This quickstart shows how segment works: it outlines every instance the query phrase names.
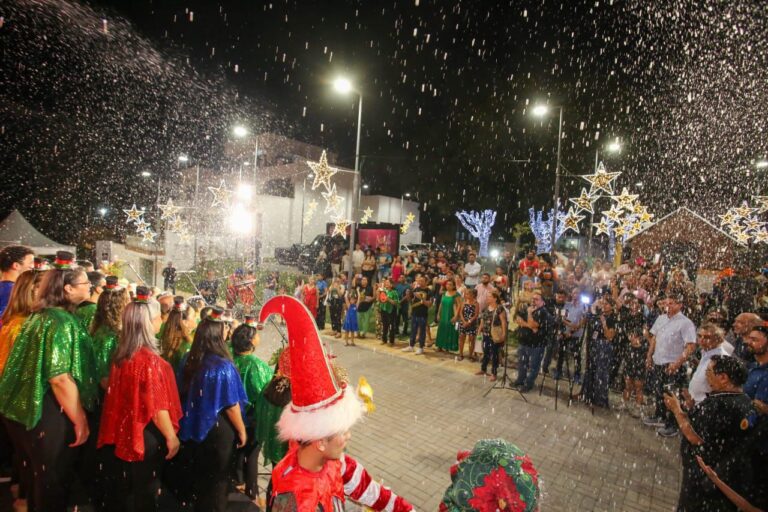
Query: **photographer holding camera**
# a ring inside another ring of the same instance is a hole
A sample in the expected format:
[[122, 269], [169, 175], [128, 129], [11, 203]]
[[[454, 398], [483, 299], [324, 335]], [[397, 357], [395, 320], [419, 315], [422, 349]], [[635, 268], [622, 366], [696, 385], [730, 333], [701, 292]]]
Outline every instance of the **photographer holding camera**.
[[649, 348], [646, 359], [646, 367], [652, 371], [655, 412], [653, 417], [642, 418], [643, 425], [657, 427], [657, 433], [664, 437], [673, 437], [679, 432], [672, 416], [664, 405], [664, 390], [665, 386], [679, 390], [686, 386], [685, 363], [695, 350], [697, 337], [695, 324], [682, 313], [684, 298], [681, 294], [671, 294], [665, 299], [662, 307], [666, 310], [654, 323], [649, 336]]

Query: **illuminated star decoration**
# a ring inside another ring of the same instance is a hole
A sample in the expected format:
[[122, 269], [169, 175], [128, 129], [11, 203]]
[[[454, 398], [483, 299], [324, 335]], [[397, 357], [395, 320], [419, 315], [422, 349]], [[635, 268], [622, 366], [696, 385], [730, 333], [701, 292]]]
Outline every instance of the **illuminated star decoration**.
[[127, 221], [128, 223], [132, 222], [136, 222], [141, 219], [141, 218], [145, 212], [144, 210], [138, 210], [136, 207], [135, 202], [130, 210], [123, 210], [126, 215], [128, 216]]
[[168, 221], [168, 228], [170, 232], [177, 233], [181, 233], [185, 230], [186, 224], [180, 217], [175, 216]]
[[326, 201], [326, 205], [324, 213], [337, 213], [344, 198], [338, 195], [335, 184], [333, 184], [327, 192], [322, 192], [321, 194]]
[[313, 199], [309, 202], [307, 206], [307, 210], [305, 211], [303, 219], [303, 223], [306, 227], [310, 222], [316, 210], [318, 205], [317, 201]]
[[151, 226], [151, 224], [147, 222], [142, 218], [136, 222], [136, 230], [137, 232], [142, 234], [149, 230]]
[[157, 204], [161, 211], [161, 219], [164, 220], [169, 219], [173, 217], [180, 212], [182, 208], [173, 204], [173, 200], [169, 198], [166, 204]]
[[646, 207], [643, 207], [641, 211], [637, 214], [639, 222], [644, 225], [651, 223], [654, 216], [654, 215], [648, 212]]
[[596, 201], [597, 197], [589, 195], [586, 189], [582, 188], [581, 192], [579, 197], [575, 198], [569, 198], [569, 201], [576, 205], [577, 209], [577, 212], [586, 211], [592, 214], [594, 213], [594, 202]]
[[610, 210], [604, 211], [602, 213], [604, 217], [608, 219], [613, 223], [618, 222], [623, 214], [623, 210], [615, 205], [611, 206]]
[[366, 224], [370, 219], [374, 212], [370, 207], [368, 207], [363, 211], [363, 215], [360, 220], [360, 224]]
[[318, 162], [307, 161], [307, 163], [314, 173], [314, 178], [311, 189], [315, 190], [322, 184], [327, 191], [331, 192], [331, 177], [338, 172], [338, 169], [328, 166], [326, 151], [324, 149]]
[[158, 235], [150, 229], [148, 229], [142, 233], [143, 237], [141, 242], [155, 242], [155, 237]]
[[743, 245], [747, 245], [751, 236], [750, 234], [744, 231], [734, 230], [736, 231], [732, 231], [732, 235], [739, 243]]
[[226, 189], [224, 180], [221, 180], [219, 187], [208, 187], [208, 190], [213, 194], [214, 198], [213, 202], [210, 207], [220, 206], [225, 207], [228, 205], [229, 201], [232, 191]]
[[[400, 228], [401, 234], [405, 234], [407, 233], [409, 229], [411, 224], [415, 221], [415, 215], [411, 212], [409, 212], [406, 216], [405, 220], [403, 223]], [[494, 214], [494, 221], [495, 219], [495, 212]]]
[[593, 225], [593, 228], [596, 229], [596, 236], [601, 234], [610, 235], [609, 230], [610, 232], [611, 225], [605, 217], [598, 223]]
[[743, 207], [735, 208], [732, 210], [741, 217], [744, 218], [749, 217], [754, 210], [755, 212], [755, 208], [753, 208], [749, 207], [745, 202], [742, 206]]
[[610, 195], [613, 195], [613, 189], [612, 182], [622, 173], [618, 172], [607, 173], [605, 167], [601, 161], [595, 173], [590, 175], [582, 175], [581, 177], [590, 183], [589, 195], [594, 195], [596, 192], [603, 191]]
[[615, 196], [611, 196], [616, 202], [618, 207], [632, 211], [634, 202], [639, 196], [635, 194], [629, 194], [628, 190], [625, 186], [620, 194]]
[[179, 239], [181, 243], [185, 245], [189, 244], [192, 240], [193, 239], [193, 235], [188, 231], [182, 231], [179, 235]]
[[768, 244], [768, 230], [764, 229], [763, 229], [756, 231], [754, 234], [754, 242], [757, 243], [764, 243]]
[[756, 201], [758, 213], [763, 213], [768, 212], [768, 196], [753, 196], [752, 199]]
[[563, 219], [563, 223], [565, 227], [565, 231], [572, 230], [577, 233], [579, 232], [579, 222], [586, 217], [583, 215], [579, 215], [577, 211], [570, 207], [566, 215]]
[[406, 216], [406, 221], [409, 223], [413, 223], [415, 220], [415, 215], [412, 213], [408, 213]]
[[761, 229], [765, 224], [765, 223], [756, 218], [752, 217], [744, 218], [744, 225], [747, 230], [752, 231], [756, 231]]
[[346, 231], [350, 224], [348, 220], [341, 218], [335, 218], [334, 221], [335, 225], [331, 236], [334, 237], [338, 235], [342, 236], [342, 237], [346, 238]]

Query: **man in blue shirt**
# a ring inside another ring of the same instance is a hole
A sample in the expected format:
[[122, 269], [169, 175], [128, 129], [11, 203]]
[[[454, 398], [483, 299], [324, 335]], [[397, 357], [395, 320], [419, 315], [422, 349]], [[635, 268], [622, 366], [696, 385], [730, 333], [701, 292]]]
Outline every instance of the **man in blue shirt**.
[[318, 309], [316, 318], [315, 318], [318, 329], [322, 331], [325, 327], [326, 309], [326, 303], [328, 284], [323, 278], [322, 274], [318, 274], [315, 284], [318, 294]]
[[747, 380], [743, 388], [744, 393], [753, 400], [753, 404], [758, 413], [755, 439], [756, 449], [752, 450], [752, 480], [750, 502], [756, 506], [764, 509], [768, 508], [768, 488], [765, 484], [765, 475], [768, 470], [768, 411], [768, 323], [753, 328], [747, 336], [745, 342], [755, 358], [755, 363], [751, 364]]
[[34, 269], [34, 253], [31, 248], [19, 245], [12, 245], [4, 248], [0, 252], [0, 316], [4, 312], [8, 304], [12, 289], [15, 282], [19, 275], [23, 272]]

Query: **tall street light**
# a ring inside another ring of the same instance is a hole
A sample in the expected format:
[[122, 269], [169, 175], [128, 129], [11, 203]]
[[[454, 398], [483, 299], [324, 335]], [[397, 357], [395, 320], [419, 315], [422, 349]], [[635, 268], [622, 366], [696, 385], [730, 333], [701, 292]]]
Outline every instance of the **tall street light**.
[[[553, 204], [554, 218], [552, 219], [551, 242], [551, 254], [554, 262], [556, 237], [557, 217], [559, 201], [560, 176], [561, 158], [561, 147], [563, 119], [563, 106], [552, 107], [559, 110], [558, 140], [557, 149], [557, 157], [555, 173], [555, 181], [553, 199]], [[551, 108], [546, 105], [535, 105], [532, 110], [532, 114], [537, 117], [545, 117], [549, 112]]]
[[404, 205], [404, 198], [410, 198], [411, 194], [409, 192], [405, 192], [407, 193], [401, 194], [401, 202], [399, 216], [399, 224], [403, 225], [402, 224], [403, 214], [402, 216]]
[[[357, 94], [359, 99], [358, 104], [357, 136], [356, 141], [354, 175], [352, 192], [349, 246], [349, 253], [351, 258], [354, 251], [356, 231], [356, 216], [359, 206], [361, 191], [359, 162], [360, 157], [361, 130], [363, 97], [362, 93], [354, 88], [351, 82], [347, 79], [343, 77], [339, 77], [334, 80], [333, 85], [334, 90], [341, 94], [348, 94], [352, 92]], [[348, 286], [351, 286], [353, 281], [353, 267], [348, 268]]]

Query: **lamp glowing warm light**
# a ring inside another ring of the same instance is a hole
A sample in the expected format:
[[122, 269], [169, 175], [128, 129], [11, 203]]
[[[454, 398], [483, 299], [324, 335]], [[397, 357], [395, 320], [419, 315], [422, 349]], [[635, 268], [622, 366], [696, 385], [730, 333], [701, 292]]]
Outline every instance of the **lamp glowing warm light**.
[[607, 145], [607, 150], [611, 152], [620, 152], [622, 148], [622, 147], [621, 143], [617, 140]]
[[498, 258], [500, 254], [498, 249], [492, 249], [490, 252], [490, 257], [495, 260], [496, 259]]
[[184, 163], [185, 163], [189, 161], [189, 157], [187, 155], [183, 155], [183, 154], [178, 157], [178, 161]]
[[352, 84], [348, 79], [341, 77], [334, 79], [333, 85], [334, 89], [338, 92], [344, 94], [348, 94], [352, 89]]
[[758, 160], [755, 164], [755, 167], [759, 169], [768, 168], [768, 160], [764, 159], [760, 159], [762, 160]]
[[532, 110], [532, 114], [537, 117], [542, 117], [546, 115], [549, 111], [549, 107], [545, 105], [535, 105]]
[[247, 204], [252, 199], [253, 193], [253, 188], [250, 184], [242, 183], [238, 185], [236, 192], [236, 197]]
[[243, 204], [237, 203], [232, 208], [229, 215], [228, 220], [229, 227], [232, 232], [239, 234], [247, 234], [252, 232], [254, 224], [253, 221], [253, 215], [251, 212], [247, 211]]
[[99, 212], [102, 217], [104, 217], [108, 211], [107, 208], [101, 207], [100, 209], [99, 207]]
[[233, 128], [233, 132], [234, 136], [240, 138], [244, 137], [249, 134], [248, 133], [248, 129], [242, 125], [238, 125]]
[[141, 176], [146, 178], [147, 177], [151, 176], [151, 172], [147, 171], [142, 171], [141, 174]]

